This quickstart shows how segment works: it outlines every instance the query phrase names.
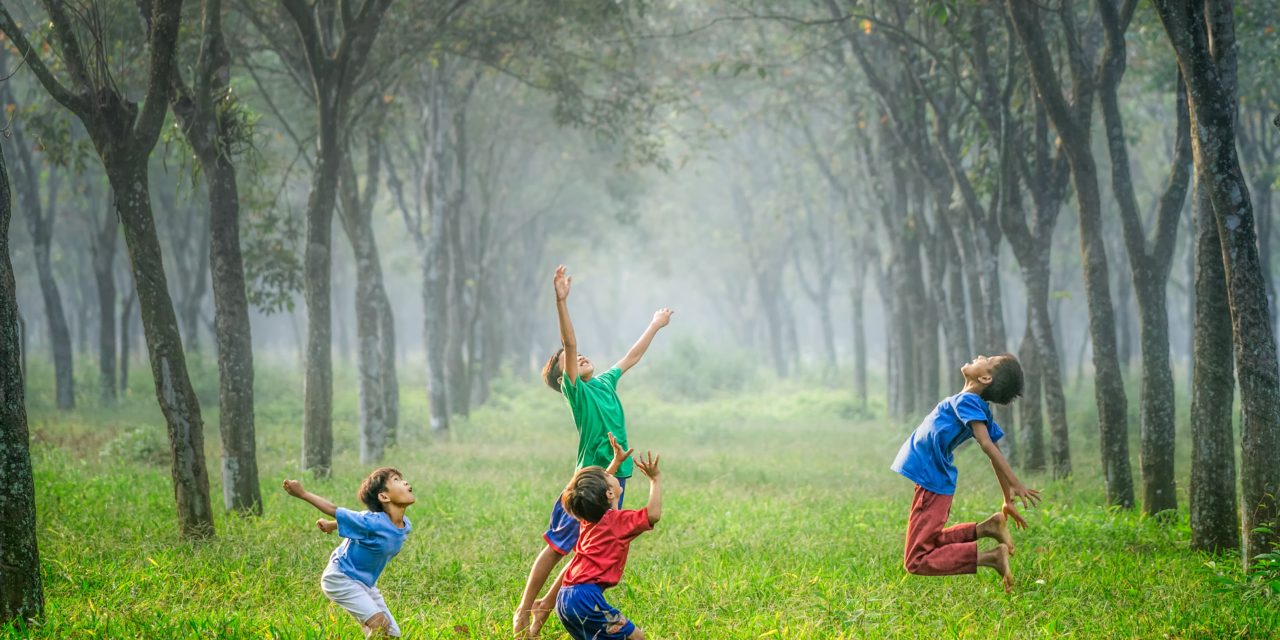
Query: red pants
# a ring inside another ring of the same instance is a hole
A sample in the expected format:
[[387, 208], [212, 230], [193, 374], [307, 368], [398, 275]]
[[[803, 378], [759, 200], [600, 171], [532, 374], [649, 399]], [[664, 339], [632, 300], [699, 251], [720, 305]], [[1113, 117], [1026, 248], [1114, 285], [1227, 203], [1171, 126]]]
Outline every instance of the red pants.
[[904, 556], [904, 566], [909, 573], [928, 576], [969, 574], [976, 573], [978, 552], [976, 540], [976, 523], [964, 523], [945, 528], [953, 498], [949, 495], [936, 494], [917, 485], [908, 523]]

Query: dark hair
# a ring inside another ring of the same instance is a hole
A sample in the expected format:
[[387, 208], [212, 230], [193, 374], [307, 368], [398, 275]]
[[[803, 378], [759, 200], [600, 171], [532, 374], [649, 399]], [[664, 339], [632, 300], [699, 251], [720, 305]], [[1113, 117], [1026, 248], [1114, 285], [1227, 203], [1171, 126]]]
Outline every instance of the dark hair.
[[997, 362], [992, 366], [991, 373], [992, 382], [979, 394], [986, 401], [1003, 405], [1011, 402], [1022, 395], [1024, 384], [1023, 371], [1016, 357], [1009, 353], [1005, 353], [991, 358]]
[[593, 523], [598, 522], [611, 506], [607, 493], [609, 489], [606, 470], [598, 466], [588, 466], [577, 471], [561, 497], [562, 506], [569, 514], [578, 519]]
[[560, 347], [549, 359], [542, 370], [542, 376], [546, 384], [557, 393], [561, 393], [561, 382], [563, 377], [560, 359], [564, 351], [564, 347]]
[[394, 467], [382, 467], [374, 471], [364, 479], [357, 493], [358, 499], [367, 506], [370, 511], [377, 512], [385, 511], [377, 495], [386, 490], [387, 484], [393, 476], [404, 478], [402, 474]]

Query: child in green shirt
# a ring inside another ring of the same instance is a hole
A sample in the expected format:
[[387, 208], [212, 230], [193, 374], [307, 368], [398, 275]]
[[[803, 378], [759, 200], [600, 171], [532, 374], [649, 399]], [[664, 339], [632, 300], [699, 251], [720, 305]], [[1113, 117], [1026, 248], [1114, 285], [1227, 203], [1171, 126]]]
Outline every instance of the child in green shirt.
[[[591, 466], [607, 467], [613, 458], [614, 450], [610, 443], [611, 434], [624, 450], [627, 445], [624, 411], [616, 393], [617, 380], [641, 359], [657, 332], [668, 324], [672, 311], [666, 307], [657, 311], [647, 329], [621, 360], [607, 371], [597, 376], [591, 361], [578, 352], [576, 338], [567, 307], [567, 300], [572, 279], [561, 264], [556, 270], [554, 285], [562, 346], [548, 361], [543, 371], [544, 381], [554, 390], [563, 394], [571, 409], [579, 435], [576, 469]], [[535, 600], [554, 568], [576, 546], [580, 523], [565, 511], [557, 495], [544, 539], [546, 543], [534, 562], [513, 621], [516, 637], [535, 638], [554, 607], [554, 587], [550, 592], [551, 598]], [[633, 474], [633, 463], [627, 458], [616, 474], [624, 492], [626, 480]]]

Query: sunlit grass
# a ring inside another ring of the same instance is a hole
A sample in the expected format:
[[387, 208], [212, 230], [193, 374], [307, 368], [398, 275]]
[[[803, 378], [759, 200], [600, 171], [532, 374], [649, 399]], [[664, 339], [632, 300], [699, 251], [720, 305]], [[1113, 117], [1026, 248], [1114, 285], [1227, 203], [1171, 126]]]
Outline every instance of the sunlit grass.
[[[1016, 592], [1006, 596], [994, 574], [933, 579], [908, 576], [901, 568], [902, 542], [912, 486], [887, 468], [909, 425], [863, 414], [845, 391], [814, 382], [755, 383], [751, 390], [697, 402], [673, 399], [652, 380], [639, 377], [621, 385], [633, 446], [663, 453], [666, 499], [663, 522], [634, 544], [623, 583], [608, 598], [656, 638], [1046, 637], [1277, 637], [1280, 604], [1221, 590], [1217, 577], [1239, 575], [1235, 557], [1212, 558], [1189, 551], [1185, 512], [1174, 526], [1103, 508], [1096, 439], [1086, 398], [1073, 399], [1080, 424], [1073, 423], [1076, 478], [1065, 483], [1033, 476], [1028, 483], [1044, 490], [1046, 502], [1028, 514], [1033, 529], [1017, 535]], [[164, 432], [147, 378], [137, 374], [131, 395], [118, 407], [99, 410], [92, 385], [82, 381], [80, 410], [61, 414], [49, 408], [50, 393], [34, 391], [31, 410], [47, 617], [37, 629], [14, 633], [43, 637], [359, 637], [356, 625], [318, 590], [319, 575], [337, 538], [315, 531], [317, 511], [277, 489], [282, 478], [296, 476], [301, 424], [301, 383], [296, 374], [268, 369], [258, 375], [259, 460], [267, 515], [248, 519], [221, 514], [214, 365], [198, 365], [218, 534], [213, 541], [192, 543], [179, 540], [167, 466], [102, 458], [100, 448], [131, 428]], [[529, 383], [500, 382], [497, 397], [439, 441], [424, 433], [426, 404], [418, 375], [404, 371], [403, 437], [385, 460], [407, 473], [420, 500], [409, 512], [416, 531], [379, 583], [407, 638], [503, 638], [553, 500], [573, 469], [575, 434], [567, 409], [552, 392]], [[309, 489], [350, 506], [365, 469], [356, 458], [356, 400], [350, 371], [338, 374], [334, 478], [308, 482]], [[969, 447], [960, 453], [961, 480], [952, 520], [979, 519], [999, 506], [999, 489], [979, 450]], [[629, 487], [627, 506], [643, 505], [648, 483], [639, 477]], [[1186, 447], [1180, 452], [1179, 489], [1185, 511]], [[566, 637], [553, 620], [543, 637]], [[36, 370], [32, 386], [51, 378]]]

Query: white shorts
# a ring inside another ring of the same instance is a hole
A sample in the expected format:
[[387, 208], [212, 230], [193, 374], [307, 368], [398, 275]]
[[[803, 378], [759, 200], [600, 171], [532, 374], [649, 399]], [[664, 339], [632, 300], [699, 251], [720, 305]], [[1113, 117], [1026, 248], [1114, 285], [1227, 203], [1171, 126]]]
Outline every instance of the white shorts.
[[401, 633], [396, 621], [390, 612], [377, 587], [370, 587], [342, 573], [335, 562], [330, 562], [321, 577], [321, 589], [329, 599], [347, 611], [363, 625], [371, 618], [379, 613], [385, 614], [389, 622], [389, 634], [394, 637], [399, 637]]

